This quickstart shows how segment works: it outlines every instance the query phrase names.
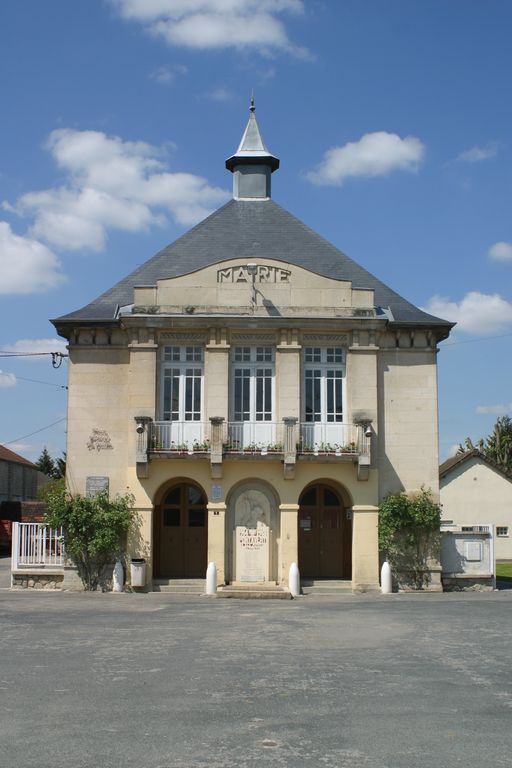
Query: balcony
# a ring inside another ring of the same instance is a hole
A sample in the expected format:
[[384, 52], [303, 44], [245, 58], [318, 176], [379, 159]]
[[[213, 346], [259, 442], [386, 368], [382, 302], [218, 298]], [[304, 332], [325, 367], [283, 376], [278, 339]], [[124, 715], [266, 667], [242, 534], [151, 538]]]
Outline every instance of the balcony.
[[137, 469], [139, 477], [148, 477], [148, 460], [158, 458], [192, 458], [209, 460], [212, 467], [212, 477], [221, 475], [223, 458], [243, 458], [278, 459], [283, 462], [286, 476], [292, 477], [297, 460], [351, 461], [358, 464], [358, 479], [367, 479], [370, 464], [371, 442], [371, 429], [368, 424], [325, 423], [315, 422], [298, 423], [296, 418], [285, 418], [280, 422], [226, 422], [222, 418], [212, 417], [209, 422], [183, 421], [163, 421], [155, 422], [145, 417], [137, 417]]

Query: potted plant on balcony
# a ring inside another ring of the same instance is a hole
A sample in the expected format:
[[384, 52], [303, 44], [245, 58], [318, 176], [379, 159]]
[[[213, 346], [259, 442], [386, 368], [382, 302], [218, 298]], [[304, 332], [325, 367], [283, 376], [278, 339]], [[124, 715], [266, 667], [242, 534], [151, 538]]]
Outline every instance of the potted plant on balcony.
[[206, 439], [202, 441], [194, 440], [192, 450], [195, 453], [207, 453], [210, 449], [210, 440]]
[[189, 449], [187, 444], [183, 442], [177, 443], [174, 441], [172, 441], [170, 447], [171, 452], [182, 453], [188, 453]]
[[240, 449], [241, 450], [239, 441], [235, 440], [227, 440], [227, 441], [223, 443], [223, 450], [228, 453], [231, 452], [240, 452]]

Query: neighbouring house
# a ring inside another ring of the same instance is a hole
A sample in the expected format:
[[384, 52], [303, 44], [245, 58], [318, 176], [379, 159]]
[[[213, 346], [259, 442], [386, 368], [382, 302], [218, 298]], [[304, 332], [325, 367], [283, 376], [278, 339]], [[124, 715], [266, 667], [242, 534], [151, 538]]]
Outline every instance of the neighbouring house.
[[112, 494], [132, 492], [138, 519], [129, 541], [129, 555], [147, 559], [146, 586], [150, 590], [155, 579], [203, 579], [208, 562], [215, 562], [219, 584], [286, 586], [291, 564], [298, 563], [303, 582], [325, 580], [346, 581], [355, 591], [379, 588], [378, 503], [389, 492], [430, 488], [438, 499], [437, 344], [448, 337], [452, 324], [419, 310], [272, 200], [271, 178], [280, 162], [264, 145], [253, 106], [238, 149], [225, 163], [233, 178], [233, 199], [82, 309], [53, 320], [58, 333], [69, 341], [69, 377], [67, 481], [71, 491], [86, 494], [105, 488]]
[[19, 522], [23, 520], [38, 519], [44, 514], [44, 506], [38, 500], [38, 489], [48, 480], [38, 469], [36, 465], [2, 445], [0, 445], [0, 548], [4, 550], [10, 550], [12, 522]]
[[504, 471], [476, 449], [453, 456], [446, 461], [439, 467], [440, 489], [440, 498], [442, 506], [442, 521], [445, 528], [450, 524], [467, 527], [478, 525], [494, 525], [495, 545], [495, 556], [497, 560], [512, 560], [512, 475]]

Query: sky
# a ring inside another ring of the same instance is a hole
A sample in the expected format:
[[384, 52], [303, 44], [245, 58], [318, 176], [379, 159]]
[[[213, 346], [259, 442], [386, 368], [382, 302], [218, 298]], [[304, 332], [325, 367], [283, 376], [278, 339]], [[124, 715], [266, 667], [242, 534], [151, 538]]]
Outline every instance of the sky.
[[250, 96], [254, 92], [258, 121], [269, 150], [282, 160], [273, 178], [272, 198], [414, 304], [458, 324], [438, 354], [440, 458], [445, 460], [465, 438], [487, 436], [499, 416], [512, 413], [512, 99], [510, 94], [512, 5], [508, 0], [254, 0], [5, 0], [0, 5], [0, 395], [0, 443], [35, 461], [45, 445], [54, 458], [65, 452], [67, 359], [63, 356], [67, 350], [49, 320], [84, 306], [230, 198], [233, 179], [223, 163], [236, 149], [247, 121]]

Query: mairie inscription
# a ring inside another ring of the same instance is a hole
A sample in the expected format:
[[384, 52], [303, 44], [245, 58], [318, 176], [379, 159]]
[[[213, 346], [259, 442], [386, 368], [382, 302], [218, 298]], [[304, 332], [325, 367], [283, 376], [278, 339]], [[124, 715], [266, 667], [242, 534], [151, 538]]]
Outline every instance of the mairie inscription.
[[248, 266], [243, 265], [223, 268], [217, 271], [217, 283], [252, 283], [254, 278], [254, 283], [268, 283], [281, 284], [290, 282], [291, 271], [280, 267], [261, 265], [256, 265], [256, 270], [253, 275], [249, 270]]

